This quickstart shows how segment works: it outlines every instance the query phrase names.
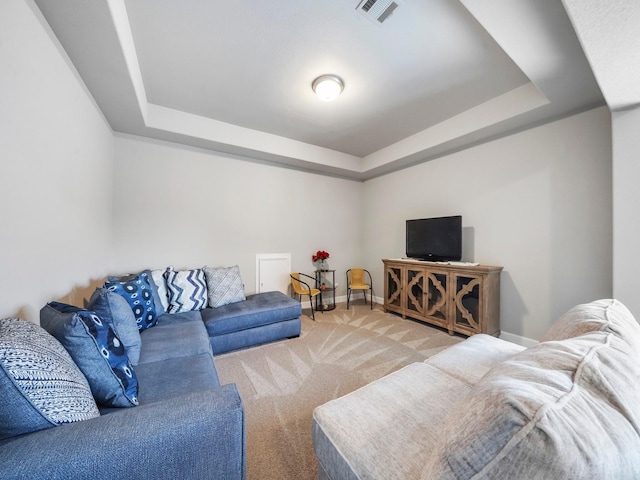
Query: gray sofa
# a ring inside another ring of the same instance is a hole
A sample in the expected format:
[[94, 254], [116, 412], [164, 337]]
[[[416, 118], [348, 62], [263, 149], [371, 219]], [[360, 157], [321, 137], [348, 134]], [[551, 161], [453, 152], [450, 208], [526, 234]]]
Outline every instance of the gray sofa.
[[601, 300], [573, 308], [553, 325], [539, 344], [526, 349], [490, 336], [475, 335], [420, 363], [410, 365], [343, 397], [316, 408], [313, 417], [313, 442], [319, 465], [319, 478], [340, 479], [623, 479], [640, 478], [640, 327], [629, 311], [617, 300]]
[[[246, 300], [215, 308], [160, 315], [154, 325], [140, 331], [137, 345], [123, 329], [115, 338], [100, 339], [90, 323], [91, 318], [101, 326], [103, 322], [95, 312], [52, 302], [41, 311], [41, 323], [46, 329], [18, 319], [0, 319], [0, 394], [4, 403], [0, 407], [0, 479], [126, 479], [137, 478], [170, 479], [241, 479], [245, 477], [245, 422], [243, 405], [235, 384], [221, 385], [214, 364], [213, 354], [299, 335], [301, 308], [298, 302], [279, 292], [268, 292], [249, 296]], [[75, 391], [68, 388], [72, 381], [49, 368], [46, 362], [24, 369], [33, 355], [48, 354], [47, 361], [69, 356], [65, 369], [70, 370], [83, 363], [91, 352], [85, 350], [69, 355], [81, 340], [88, 349], [108, 350], [101, 340], [109, 344], [110, 363], [124, 348], [131, 353], [136, 346], [136, 365], [132, 367], [137, 385], [135, 395], [128, 391], [131, 378], [124, 378], [131, 364], [111, 366], [109, 373], [120, 377], [118, 398], [109, 394], [95, 405], [97, 393], [91, 378], [105, 362], [98, 354], [95, 365], [84, 365], [73, 380]], [[62, 384], [63, 395], [75, 396], [84, 386], [92, 406], [81, 412], [73, 411], [62, 421], [58, 412], [49, 408], [52, 392]], [[124, 299], [111, 292], [101, 294], [118, 308], [129, 309]], [[43, 380], [51, 389], [33, 393], [33, 379]], [[14, 361], [19, 350], [26, 352], [27, 361]], [[83, 339], [73, 332], [78, 327]], [[30, 421], [36, 426], [23, 426]], [[135, 335], [138, 331], [133, 318]]]

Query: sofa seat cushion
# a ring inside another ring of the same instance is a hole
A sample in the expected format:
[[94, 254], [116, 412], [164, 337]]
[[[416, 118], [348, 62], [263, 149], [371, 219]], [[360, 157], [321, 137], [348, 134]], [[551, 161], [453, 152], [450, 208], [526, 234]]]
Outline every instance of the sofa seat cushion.
[[485, 334], [478, 334], [448, 348], [429, 358], [425, 362], [470, 385], [475, 385], [494, 366], [512, 357], [526, 348]]
[[484, 479], [507, 478], [640, 478], [640, 456], [629, 453], [640, 451], [640, 395], [637, 388], [640, 383], [640, 358], [630, 345], [613, 333], [598, 331], [565, 340], [541, 343], [522, 352], [495, 367], [476, 385], [460, 407], [452, 412], [430, 461], [421, 478], [467, 478]]
[[211, 354], [207, 353], [183, 357], [173, 358], [139, 365], [136, 369], [138, 375], [140, 391], [139, 400], [142, 406], [153, 402], [176, 398], [188, 393], [219, 387], [220, 384]]
[[[173, 318], [166, 322], [162, 321], [153, 328], [141, 332], [142, 345], [139, 365], [179, 357], [187, 357], [204, 353], [212, 355], [210, 342], [202, 320], [193, 321], [192, 317], [188, 316], [182, 319]], [[165, 317], [170, 315], [163, 315], [161, 319]]]
[[200, 311], [210, 337], [227, 333], [244, 330], [287, 320], [299, 318], [301, 314], [301, 306], [299, 302], [278, 291], [249, 295], [245, 301], [230, 304], [217, 308], [207, 308]]
[[192, 322], [202, 323], [202, 317], [200, 311], [187, 311], [180, 313], [169, 313], [161, 315], [158, 319], [158, 324], [162, 326], [169, 324], [179, 324], [183, 323]]
[[249, 329], [220, 334], [210, 338], [213, 354], [216, 355], [236, 350], [260, 345], [288, 338], [298, 337], [301, 332], [301, 321], [299, 316], [298, 318], [272, 323], [268, 325], [259, 326]]
[[431, 452], [437, 444], [444, 423], [452, 409], [456, 407], [471, 389], [467, 384], [426, 363], [414, 363], [369, 384], [347, 395], [317, 407], [313, 414], [313, 440], [320, 467], [330, 478], [353, 479], [397, 479], [418, 478]]

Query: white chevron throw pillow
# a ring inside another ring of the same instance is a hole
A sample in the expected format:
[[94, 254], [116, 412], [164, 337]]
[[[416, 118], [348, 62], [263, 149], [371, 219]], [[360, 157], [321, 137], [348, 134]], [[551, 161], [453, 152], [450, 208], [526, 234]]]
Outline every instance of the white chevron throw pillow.
[[207, 287], [204, 273], [202, 269], [198, 269], [181, 271], [175, 271], [172, 266], [167, 268], [166, 277], [167, 290], [169, 295], [169, 302], [168, 313], [179, 313], [187, 311], [201, 310], [207, 306]]

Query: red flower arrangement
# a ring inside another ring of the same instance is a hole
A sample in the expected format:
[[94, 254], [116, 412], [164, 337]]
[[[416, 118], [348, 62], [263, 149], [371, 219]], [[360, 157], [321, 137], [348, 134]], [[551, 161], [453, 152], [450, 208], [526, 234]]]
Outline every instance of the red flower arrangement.
[[330, 254], [327, 252], [322, 250], [318, 250], [315, 255], [312, 255], [312, 261], [314, 262], [319, 261], [317, 260], [323, 261], [330, 257]]

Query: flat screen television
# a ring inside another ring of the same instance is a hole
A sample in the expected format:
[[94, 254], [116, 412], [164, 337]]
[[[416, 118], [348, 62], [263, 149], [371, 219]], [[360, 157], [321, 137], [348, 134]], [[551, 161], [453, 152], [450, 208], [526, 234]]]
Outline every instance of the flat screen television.
[[410, 258], [432, 261], [460, 261], [462, 256], [462, 216], [441, 217], [406, 220], [406, 255]]

